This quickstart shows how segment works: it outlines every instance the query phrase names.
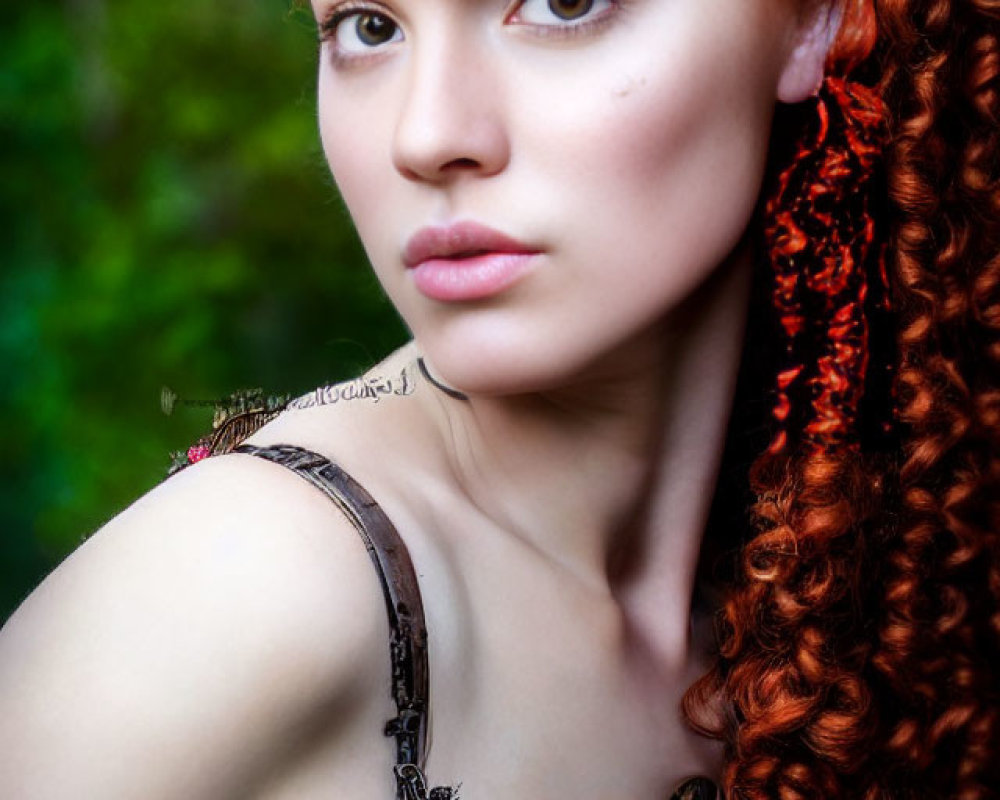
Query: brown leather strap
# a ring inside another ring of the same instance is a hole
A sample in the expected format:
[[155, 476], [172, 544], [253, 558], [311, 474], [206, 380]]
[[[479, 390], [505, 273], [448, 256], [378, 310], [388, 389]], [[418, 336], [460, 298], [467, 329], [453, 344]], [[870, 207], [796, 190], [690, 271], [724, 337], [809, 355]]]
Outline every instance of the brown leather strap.
[[302, 448], [286, 445], [259, 447], [243, 444], [232, 452], [253, 455], [291, 469], [325, 493], [351, 521], [364, 542], [376, 568], [385, 598], [391, 633], [390, 643], [392, 692], [398, 715], [386, 722], [384, 734], [396, 738], [397, 767], [414, 767], [423, 772], [426, 756], [427, 713], [429, 706], [427, 636], [422, 601], [416, 576], [407, 548], [392, 523], [368, 493], [342, 469], [322, 456]]

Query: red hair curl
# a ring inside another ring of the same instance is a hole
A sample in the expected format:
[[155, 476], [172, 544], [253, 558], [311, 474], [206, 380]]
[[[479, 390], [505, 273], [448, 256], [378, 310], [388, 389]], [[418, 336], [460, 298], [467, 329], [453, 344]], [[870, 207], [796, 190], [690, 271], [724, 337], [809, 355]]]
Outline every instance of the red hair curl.
[[[777, 373], [777, 437], [751, 467], [754, 533], [740, 553], [737, 579], [720, 613], [720, 651], [715, 666], [685, 696], [685, 710], [695, 727], [726, 741], [725, 789], [730, 800], [822, 798], [990, 798], [1000, 793], [1000, 2], [993, 0], [881, 0], [844, 0], [844, 23], [829, 59], [826, 97], [817, 101], [819, 129], [805, 130], [797, 156], [779, 174], [763, 220], [776, 282], [772, 294], [788, 347]], [[869, 363], [868, 326], [881, 307], [867, 287], [887, 275], [897, 345]], [[895, 375], [893, 435], [884, 436], [885, 409], [872, 408], [871, 387], [890, 365]], [[824, 125], [831, 113], [847, 131], [848, 149], [827, 141]], [[876, 150], [885, 154], [884, 183], [866, 174]], [[828, 197], [836, 204], [795, 207], [802, 197]], [[876, 75], [877, 85], [864, 90], [853, 75]], [[852, 128], [859, 112], [871, 125]]]

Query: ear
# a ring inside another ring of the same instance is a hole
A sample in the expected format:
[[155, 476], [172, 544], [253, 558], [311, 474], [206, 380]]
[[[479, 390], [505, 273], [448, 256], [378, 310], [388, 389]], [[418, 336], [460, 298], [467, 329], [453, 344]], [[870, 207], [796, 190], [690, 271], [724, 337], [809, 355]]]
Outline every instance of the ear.
[[822, 83], [827, 55], [837, 36], [843, 16], [842, 5], [836, 0], [824, 0], [809, 4], [813, 6], [803, 15], [794, 34], [793, 47], [782, 71], [777, 89], [777, 100], [791, 104], [800, 102], [817, 93]]

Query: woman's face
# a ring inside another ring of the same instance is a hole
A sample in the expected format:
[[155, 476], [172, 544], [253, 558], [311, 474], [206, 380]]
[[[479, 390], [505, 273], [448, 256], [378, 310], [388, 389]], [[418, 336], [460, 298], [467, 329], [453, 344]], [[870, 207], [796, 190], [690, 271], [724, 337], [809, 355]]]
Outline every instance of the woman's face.
[[[786, 0], [314, 0], [314, 10], [324, 32], [319, 83], [321, 133], [326, 156], [378, 277], [430, 361], [445, 379], [468, 391], [507, 392], [548, 388], [580, 376], [651, 330], [722, 262], [744, 232], [759, 192], [778, 82], [794, 40], [796, 13]], [[508, 238], [496, 239], [468, 223], [485, 226]]]

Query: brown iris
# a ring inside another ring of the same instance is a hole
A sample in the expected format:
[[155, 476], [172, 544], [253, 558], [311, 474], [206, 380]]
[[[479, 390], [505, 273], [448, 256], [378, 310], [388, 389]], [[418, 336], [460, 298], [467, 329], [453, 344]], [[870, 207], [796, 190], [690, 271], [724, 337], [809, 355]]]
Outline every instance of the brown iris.
[[575, 20], [585, 15], [592, 9], [594, 0], [548, 0], [549, 9], [559, 18], [565, 20]]
[[362, 14], [357, 17], [356, 32], [360, 41], [369, 46], [376, 46], [391, 41], [398, 27], [392, 21], [385, 17], [377, 14]]

